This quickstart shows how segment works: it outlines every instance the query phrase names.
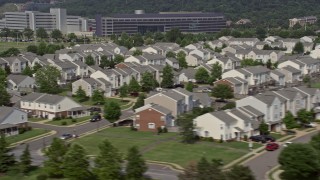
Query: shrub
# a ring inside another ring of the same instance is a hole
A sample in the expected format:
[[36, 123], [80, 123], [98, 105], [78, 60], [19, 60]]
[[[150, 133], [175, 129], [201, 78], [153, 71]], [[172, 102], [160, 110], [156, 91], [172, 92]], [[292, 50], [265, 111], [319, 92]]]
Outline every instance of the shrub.
[[163, 132], [162, 128], [160, 127], [157, 128], [157, 133], [159, 134]]
[[132, 131], [137, 131], [137, 127], [136, 129], [132, 124], [130, 127], [131, 132]]
[[75, 123], [76, 121], [77, 123], [77, 119], [72, 119], [71, 121]]
[[221, 138], [219, 141], [219, 143], [223, 143], [223, 139]]
[[22, 134], [26, 132], [26, 128], [19, 128], [18, 130], [20, 135], [21, 134]]
[[73, 117], [71, 116], [66, 117], [69, 119], [73, 119]]
[[62, 121], [61, 124], [62, 125], [67, 125], [67, 122], [66, 121]]
[[54, 117], [52, 120], [54, 121], [61, 120], [61, 117]]
[[244, 135], [243, 139], [244, 141], [248, 141], [248, 136], [246, 135]]
[[168, 131], [168, 130], [165, 126], [162, 130], [163, 133], [167, 133]]
[[37, 180], [47, 180], [48, 178], [49, 177], [45, 174], [41, 174], [37, 176]]

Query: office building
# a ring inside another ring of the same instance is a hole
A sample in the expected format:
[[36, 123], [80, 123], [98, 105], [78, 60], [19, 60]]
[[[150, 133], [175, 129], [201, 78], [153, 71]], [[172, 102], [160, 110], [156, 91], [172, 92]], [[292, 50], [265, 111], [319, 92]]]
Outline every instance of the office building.
[[99, 36], [108, 36], [112, 34], [116, 34], [118, 35], [124, 32], [131, 34], [139, 33], [143, 34], [149, 31], [152, 32], [165, 32], [169, 31], [173, 28], [179, 28], [182, 32], [189, 33], [205, 33], [218, 32], [222, 29], [226, 27], [226, 20], [223, 14], [219, 13], [213, 13], [191, 12], [163, 12], [156, 14], [145, 14], [143, 10], [136, 10], [134, 14], [120, 14], [107, 17], [96, 16], [96, 34]]

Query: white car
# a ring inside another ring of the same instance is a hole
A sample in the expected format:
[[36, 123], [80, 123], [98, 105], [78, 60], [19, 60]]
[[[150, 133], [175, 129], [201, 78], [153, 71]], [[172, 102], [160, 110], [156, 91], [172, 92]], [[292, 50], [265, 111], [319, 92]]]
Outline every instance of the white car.
[[318, 126], [314, 123], [310, 123], [308, 124], [312, 127], [316, 127]]
[[283, 147], [287, 147], [291, 144], [293, 143], [289, 141], [287, 143], [286, 141], [283, 145]]
[[212, 92], [212, 90], [208, 88], [204, 88], [203, 90], [202, 88], [202, 92]]

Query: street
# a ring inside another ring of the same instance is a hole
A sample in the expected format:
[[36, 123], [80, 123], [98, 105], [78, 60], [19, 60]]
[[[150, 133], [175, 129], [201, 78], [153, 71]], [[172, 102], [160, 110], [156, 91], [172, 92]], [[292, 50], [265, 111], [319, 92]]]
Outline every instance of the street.
[[[33, 165], [41, 166], [46, 157], [42, 156], [41, 149], [51, 144], [53, 137], [59, 137], [65, 133], [76, 134], [81, 136], [83, 134], [91, 131], [98, 130], [103, 127], [110, 125], [110, 123], [106, 120], [102, 120], [97, 122], [91, 123], [86, 123], [78, 126], [72, 127], [64, 127], [54, 126], [46, 124], [42, 124], [29, 122], [29, 125], [35, 128], [40, 128], [49, 130], [53, 130], [57, 132], [56, 134], [39, 139], [29, 142], [29, 148], [32, 158]], [[162, 165], [148, 164], [148, 170], [146, 174], [147, 175], [155, 179], [164, 180], [178, 180], [177, 175], [180, 173]], [[17, 158], [21, 156], [22, 153], [25, 148], [25, 144], [21, 144], [13, 148], [12, 151]], [[127, 111], [122, 111], [122, 115], [121, 115], [120, 119], [125, 119], [130, 117], [134, 114], [132, 110], [125, 110]]]
[[[269, 170], [278, 165], [278, 157], [280, 154], [283, 147], [281, 146], [278, 150], [274, 151], [266, 152], [263, 154], [255, 158], [244, 164], [246, 166], [250, 167], [250, 168], [253, 172], [257, 180], [261, 180], [265, 179], [265, 175]], [[313, 132], [298, 138], [294, 140], [292, 140], [292, 142], [297, 143], [306, 143], [310, 141], [311, 137], [319, 132], [320, 131], [317, 131]]]

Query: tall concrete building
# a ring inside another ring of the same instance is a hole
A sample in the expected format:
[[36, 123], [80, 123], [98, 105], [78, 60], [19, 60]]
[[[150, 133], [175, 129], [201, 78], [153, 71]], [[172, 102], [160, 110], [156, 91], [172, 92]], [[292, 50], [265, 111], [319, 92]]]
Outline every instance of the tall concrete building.
[[120, 34], [123, 32], [130, 34], [140, 33], [143, 34], [149, 31], [152, 32], [166, 32], [174, 28], [179, 28], [182, 32], [191, 33], [196, 33], [217, 32], [226, 27], [226, 20], [223, 14], [219, 13], [213, 13], [191, 12], [163, 12], [156, 14], [145, 14], [143, 10], [136, 10], [134, 14], [119, 14], [107, 17], [96, 16], [96, 34], [99, 36], [108, 36], [112, 34]]
[[35, 30], [42, 27], [49, 32], [55, 29], [59, 29], [63, 34], [69, 33], [87, 31], [89, 31], [88, 23], [88, 19], [77, 16], [68, 16], [66, 9], [56, 8], [51, 8], [49, 13], [40, 12], [36, 11], [14, 12], [4, 12], [4, 18], [0, 20], [0, 28], [8, 28], [14, 30], [18, 30], [22, 31], [23, 29], [28, 28]]

